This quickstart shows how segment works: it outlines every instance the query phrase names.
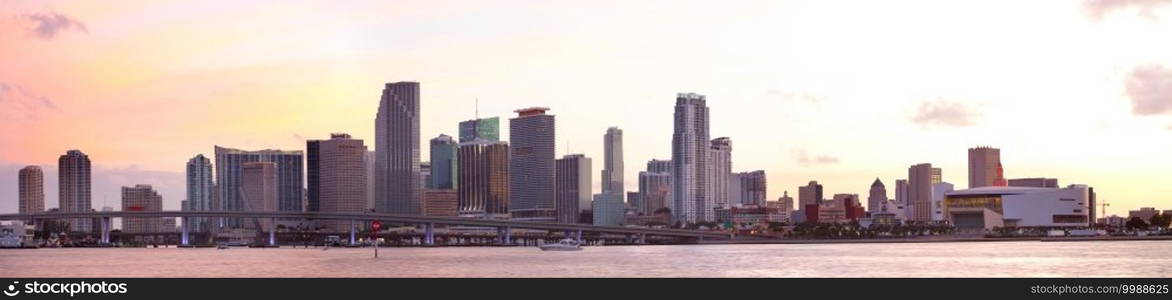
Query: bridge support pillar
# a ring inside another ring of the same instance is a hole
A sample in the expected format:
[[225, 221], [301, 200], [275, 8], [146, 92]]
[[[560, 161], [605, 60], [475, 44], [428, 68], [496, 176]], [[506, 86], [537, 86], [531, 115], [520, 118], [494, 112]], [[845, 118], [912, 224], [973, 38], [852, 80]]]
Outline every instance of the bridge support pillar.
[[512, 234], [511, 226], [507, 227], [505, 227], [504, 238], [504, 243], [507, 244], [512, 244], [512, 238], [511, 234]]
[[646, 234], [644, 233], [642, 233], [638, 235], [638, 239], [637, 243], [640, 244], [645, 244], [646, 242]]
[[101, 226], [101, 242], [106, 244], [110, 243], [110, 218], [106, 217], [101, 218], [100, 224]]
[[435, 238], [434, 235], [434, 223], [427, 223], [425, 226], [425, 232], [424, 243], [427, 245], [434, 245]]
[[576, 233], [576, 239], [579, 243], [582, 242], [582, 230], [578, 229]]
[[188, 225], [189, 227], [188, 217], [180, 217], [181, 227], [181, 237], [180, 241], [181, 245], [185, 246], [189, 245], [189, 230]]
[[356, 228], [353, 220], [350, 220], [350, 245], [354, 245], [356, 242], [355, 240]]
[[268, 241], [269, 246], [275, 246], [277, 245], [275, 237], [276, 223], [275, 217], [270, 219], [272, 226], [269, 232], [269, 243]]

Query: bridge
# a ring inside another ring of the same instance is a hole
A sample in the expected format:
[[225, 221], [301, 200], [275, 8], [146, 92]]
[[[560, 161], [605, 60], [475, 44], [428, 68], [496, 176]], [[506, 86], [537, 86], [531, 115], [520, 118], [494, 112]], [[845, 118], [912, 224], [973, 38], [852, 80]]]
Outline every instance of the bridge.
[[[641, 241], [647, 236], [658, 236], [702, 240], [706, 238], [719, 239], [731, 239], [730, 233], [678, 229], [666, 229], [578, 224], [455, 217], [442, 217], [362, 212], [289, 212], [237, 211], [102, 211], [100, 212], [52, 212], [17, 214], [0, 214], [0, 220], [33, 220], [56, 219], [100, 219], [102, 226], [101, 242], [109, 243], [110, 222], [111, 218], [154, 218], [177, 217], [181, 219], [181, 240], [183, 245], [189, 245], [187, 219], [192, 218], [237, 218], [328, 220], [360, 222], [369, 222], [377, 220], [381, 222], [424, 225], [425, 231], [423, 242], [429, 245], [434, 244], [434, 226], [440, 225], [496, 228], [504, 243], [511, 243], [511, 229], [525, 229], [576, 232], [577, 239], [581, 239], [582, 232], [589, 232], [637, 236]], [[269, 244], [275, 245], [274, 231], [269, 231]], [[356, 229], [351, 225], [350, 236], [353, 242]]]

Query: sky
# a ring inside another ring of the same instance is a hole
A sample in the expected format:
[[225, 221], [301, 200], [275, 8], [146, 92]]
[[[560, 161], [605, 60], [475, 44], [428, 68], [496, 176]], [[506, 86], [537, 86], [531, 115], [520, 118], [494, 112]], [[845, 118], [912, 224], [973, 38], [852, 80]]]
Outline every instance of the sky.
[[712, 137], [731, 137], [734, 171], [766, 170], [771, 201], [813, 179], [823, 184], [827, 193], [866, 193], [875, 177], [887, 184], [889, 196], [912, 164], [930, 163], [943, 169], [944, 181], [967, 188], [967, 147], [1000, 147], [1006, 178], [1051, 177], [1063, 184], [1090, 184], [1113, 215], [1142, 207], [1172, 208], [1172, 4], [1171, 0], [1015, 1], [310, 1], [54, 1], [0, 0], [0, 212], [16, 212], [17, 169], [30, 164], [46, 169], [46, 208], [57, 207], [56, 159], [70, 149], [81, 149], [94, 161], [93, 206], [120, 207], [120, 185], [152, 184], [164, 196], [164, 209], [177, 209], [186, 192], [182, 173], [187, 160], [197, 154], [211, 155], [214, 145], [246, 149], [304, 150], [305, 139], [324, 139], [334, 132], [346, 132], [373, 145], [373, 123], [383, 83], [401, 81], [421, 82], [423, 150], [432, 136], [457, 134], [457, 122], [477, 117], [502, 116], [502, 138], [508, 138], [507, 120], [518, 107], [545, 106], [557, 117], [557, 154], [581, 153], [593, 158], [595, 190], [600, 190], [603, 136], [609, 126], [623, 128], [627, 190], [637, 189], [637, 174], [649, 159], [669, 159], [675, 94], [685, 91], [707, 95]]

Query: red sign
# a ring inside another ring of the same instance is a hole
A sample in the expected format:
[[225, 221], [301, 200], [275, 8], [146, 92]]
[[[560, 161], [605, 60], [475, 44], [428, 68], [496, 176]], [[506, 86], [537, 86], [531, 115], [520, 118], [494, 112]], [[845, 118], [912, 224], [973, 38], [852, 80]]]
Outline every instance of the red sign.
[[371, 226], [374, 232], [375, 231], [379, 231], [381, 227], [381, 222], [377, 220], [376, 220], [372, 222]]

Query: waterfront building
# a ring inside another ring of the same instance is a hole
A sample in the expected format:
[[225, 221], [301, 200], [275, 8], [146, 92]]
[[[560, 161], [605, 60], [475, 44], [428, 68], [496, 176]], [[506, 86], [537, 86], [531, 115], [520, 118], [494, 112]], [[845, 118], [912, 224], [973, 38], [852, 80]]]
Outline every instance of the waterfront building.
[[674, 121], [672, 141], [672, 183], [673, 211], [676, 220], [686, 223], [692, 223], [715, 220], [713, 209], [714, 203], [707, 190], [709, 186], [707, 151], [709, 144], [709, 110], [704, 96], [692, 93], [681, 93], [677, 95], [674, 113]]
[[[59, 208], [62, 213], [82, 212], [88, 212], [92, 210], [91, 197], [91, 162], [87, 155], [78, 150], [70, 150], [65, 154], [60, 156], [58, 162]], [[81, 218], [68, 219], [69, 225], [72, 232], [91, 232], [96, 228], [92, 227], [93, 220]]]
[[973, 188], [989, 186], [1006, 186], [1000, 159], [1000, 149], [988, 147], [977, 147], [968, 149], [968, 170], [969, 188]]
[[1080, 227], [1088, 225], [1089, 209], [1088, 205], [1089, 189], [1084, 185], [1071, 185], [1064, 188], [1002, 187], [996, 186], [954, 191], [945, 194], [944, 213], [948, 221], [960, 230], [977, 231], [999, 227]]
[[645, 215], [649, 215], [662, 208], [669, 208], [668, 206], [671, 202], [671, 173], [645, 171], [639, 173], [639, 194], [642, 201], [642, 208], [640, 209]]
[[931, 206], [932, 214], [932, 222], [940, 223], [948, 220], [944, 213], [943, 202], [947, 193], [954, 191], [954, 185], [946, 182], [940, 182], [942, 183], [932, 184], [932, 191]]
[[731, 151], [731, 140], [727, 137], [721, 137], [711, 140], [707, 151], [708, 167], [708, 197], [712, 199], [714, 207], [731, 207], [736, 204], [743, 204], [741, 188], [740, 174], [733, 174], [732, 170]]
[[18, 212], [22, 214], [44, 212], [44, 175], [42, 169], [38, 166], [27, 166], [19, 170], [18, 175]]
[[[366, 158], [367, 148], [362, 139], [353, 139], [350, 135], [342, 133], [335, 133], [327, 140], [311, 140], [307, 141], [308, 156], [315, 159], [308, 159], [308, 173], [315, 175], [316, 179], [309, 180], [309, 202], [310, 211], [333, 213], [350, 212], [367, 212], [367, 181]], [[349, 230], [351, 223], [344, 221], [327, 221], [322, 224], [332, 231], [342, 231]]]
[[458, 216], [458, 192], [454, 189], [424, 189], [424, 199], [423, 203], [424, 207], [423, 215], [434, 217], [453, 217]]
[[736, 173], [736, 182], [737, 188], [734, 190], [739, 192], [739, 196], [734, 198], [738, 201], [734, 204], [743, 205], [764, 205], [766, 201], [766, 189], [767, 185], [766, 174], [764, 170], [756, 170], [756, 171]]
[[[275, 167], [278, 211], [293, 212], [300, 212], [304, 210], [303, 201], [307, 199], [305, 194], [303, 166], [304, 151], [265, 150], [251, 151], [215, 146], [215, 153], [216, 201], [220, 204], [215, 207], [227, 211], [242, 211], [246, 210], [245, 202], [242, 197], [243, 193], [242, 171], [245, 164], [253, 162], [273, 162]], [[237, 228], [241, 224], [239, 219], [228, 218], [228, 226]]]
[[[183, 210], [194, 211], [212, 211], [215, 186], [213, 183], [213, 169], [211, 159], [199, 154], [188, 160], [186, 164], [186, 192], [187, 200]], [[210, 232], [212, 227], [210, 219], [197, 217], [193, 217], [185, 224], [190, 232]]]
[[867, 207], [867, 212], [878, 212], [880, 208], [884, 203], [888, 201], [887, 193], [884, 184], [877, 177], [870, 188]]
[[375, 183], [375, 211], [387, 213], [417, 215], [421, 213], [422, 189], [420, 175], [420, 84], [416, 82], [397, 82], [386, 84], [382, 92], [375, 123], [376, 178]]
[[509, 160], [510, 215], [514, 219], [528, 221], [538, 221], [555, 222], [556, 218], [555, 203], [555, 119], [554, 115], [547, 114], [548, 108], [539, 107], [516, 109], [517, 117], [510, 119], [510, 141], [512, 149]]
[[799, 187], [799, 209], [804, 209], [808, 205], [818, 205], [823, 199], [823, 186], [816, 181], [811, 181], [805, 186]]
[[430, 140], [430, 150], [431, 176], [429, 181], [429, 188], [434, 189], [454, 189], [456, 182], [456, 148], [458, 144], [451, 136], [442, 134]]
[[[242, 204], [241, 211], [273, 212], [278, 211], [279, 185], [277, 172], [278, 164], [274, 162], [261, 161], [244, 163], [241, 167], [241, 178]], [[258, 229], [265, 233], [272, 230], [273, 220], [266, 218], [245, 220], [242, 227], [250, 229]]]
[[[124, 186], [121, 189], [121, 193], [122, 211], [141, 212], [155, 212], [162, 211], [162, 203], [163, 199], [159, 193], [155, 191], [151, 185], [140, 184], [132, 187]], [[131, 233], [155, 233], [162, 232], [162, 228], [160, 218], [134, 217], [122, 218], [122, 232]]]
[[364, 168], [366, 176], [366, 207], [367, 211], [375, 209], [376, 185], [376, 151], [365, 151], [364, 160]]
[[1145, 222], [1150, 222], [1151, 218], [1156, 215], [1161, 213], [1160, 211], [1152, 207], [1143, 207], [1137, 210], [1130, 210], [1128, 215], [1128, 219], [1135, 218], [1139, 218]]
[[932, 221], [931, 201], [933, 185], [942, 182], [942, 174], [941, 169], [932, 167], [931, 163], [913, 165], [908, 171], [908, 204], [911, 208], [910, 221], [919, 222], [928, 222]]
[[556, 161], [556, 210], [559, 223], [578, 223], [579, 215], [582, 208], [590, 207], [592, 184], [591, 172], [592, 166], [591, 159], [581, 154], [570, 154]]
[[509, 211], [509, 186], [510, 174], [509, 165], [509, 144], [506, 142], [479, 140], [461, 143], [457, 149], [458, 198], [458, 214], [463, 217], [492, 218], [507, 218]]
[[794, 212], [794, 203], [795, 205], [794, 199], [790, 196], [788, 196], [788, 191], [783, 191], [783, 196], [779, 198], [776, 205], [779, 205], [787, 219], [787, 223], [791, 221], [791, 218]]
[[593, 225], [606, 226], [621, 226], [625, 220], [624, 209], [625, 207], [621, 199], [615, 193], [602, 193], [594, 195], [593, 208]]

